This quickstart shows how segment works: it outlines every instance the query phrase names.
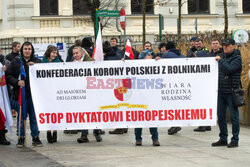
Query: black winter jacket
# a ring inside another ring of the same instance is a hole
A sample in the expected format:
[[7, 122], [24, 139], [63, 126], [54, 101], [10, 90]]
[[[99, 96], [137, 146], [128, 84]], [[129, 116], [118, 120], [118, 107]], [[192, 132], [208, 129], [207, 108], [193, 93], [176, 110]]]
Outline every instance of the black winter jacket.
[[123, 58], [121, 54], [116, 54], [116, 52], [112, 49], [110, 49], [110, 51], [104, 55], [104, 60], [121, 60]]
[[187, 52], [187, 56], [185, 57], [195, 57], [196, 48], [194, 46], [190, 48]]
[[231, 54], [223, 54], [220, 60], [219, 61], [219, 92], [222, 93], [231, 93], [231, 90], [228, 84], [227, 77], [227, 76], [231, 78], [231, 82], [232, 88], [236, 89], [239, 88], [240, 81], [242, 69], [242, 61], [240, 51], [235, 49]]
[[1, 53], [0, 56], [0, 63], [2, 63], [2, 65], [5, 65], [5, 58]]
[[[16, 57], [10, 64], [7, 69], [6, 74], [7, 83], [9, 83], [12, 87], [13, 85], [13, 98], [14, 100], [18, 100], [19, 93], [19, 89], [20, 87], [18, 85], [20, 70], [20, 57]], [[26, 64], [29, 62], [39, 63], [43, 62], [41, 60], [37, 58], [34, 55], [29, 58], [31, 59], [26, 62], [23, 58], [24, 71], [25, 69], [26, 74], [25, 85], [26, 99], [30, 98], [31, 96], [30, 86], [29, 79], [29, 66]]]
[[72, 62], [73, 60], [73, 49], [75, 46], [76, 45], [72, 45], [68, 50], [68, 54], [66, 60], [66, 62]]
[[12, 50], [12, 52], [7, 55], [6, 54], [6, 59], [11, 62], [13, 60], [17, 57], [19, 57], [20, 54], [18, 53], [14, 53]]
[[208, 56], [208, 57], [212, 57], [221, 56], [223, 55], [223, 49], [221, 48], [216, 52], [215, 53], [212, 49], [211, 51]]
[[122, 52], [123, 51], [119, 49], [118, 46], [116, 46], [111, 48], [115, 51], [116, 55], [119, 55], [119, 57], [123, 57]]

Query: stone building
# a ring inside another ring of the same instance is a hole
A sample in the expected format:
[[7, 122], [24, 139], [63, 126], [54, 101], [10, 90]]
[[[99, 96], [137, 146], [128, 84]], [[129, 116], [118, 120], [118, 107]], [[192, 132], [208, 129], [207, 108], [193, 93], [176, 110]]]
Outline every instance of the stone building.
[[[68, 44], [72, 44], [75, 39], [87, 36], [94, 36], [93, 23], [90, 18], [89, 6], [87, 5], [87, 1], [73, 0], [0, 0], [0, 47], [7, 52], [11, 42], [16, 41], [22, 42], [27, 40], [38, 43], [66, 42]], [[183, 0], [182, 11], [182, 34], [195, 34], [195, 19], [197, 18], [198, 31], [202, 32], [216, 30], [223, 31], [224, 25], [224, 15], [223, 0]], [[162, 34], [168, 33], [173, 34], [177, 34], [178, 0], [147, 0], [146, 15], [146, 30], [147, 40], [152, 42], [157, 41], [159, 33], [159, 13], [164, 17], [164, 28]], [[119, 0], [118, 10], [124, 6], [126, 13], [126, 34], [132, 37], [135, 42], [142, 42], [142, 0]], [[249, 30], [250, 26], [250, 0], [228, 0], [229, 30], [240, 29], [244, 29]], [[119, 32], [116, 27], [115, 18], [111, 18], [109, 26], [103, 29], [103, 38], [108, 39], [112, 36], [119, 36], [124, 32]], [[115, 2], [118, 0], [113, 0], [111, 4], [102, 8], [107, 8], [110, 10], [115, 10]]]

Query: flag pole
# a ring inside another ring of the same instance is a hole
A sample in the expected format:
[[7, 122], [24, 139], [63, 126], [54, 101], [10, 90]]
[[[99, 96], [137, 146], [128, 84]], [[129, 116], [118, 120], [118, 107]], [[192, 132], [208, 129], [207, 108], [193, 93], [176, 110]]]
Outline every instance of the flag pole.
[[[20, 139], [20, 132], [21, 124], [21, 120], [22, 108], [20, 104], [18, 105], [20, 105], [19, 108], [19, 125], [18, 129], [19, 127], [18, 134], [18, 139]], [[20, 91], [21, 91], [21, 90], [20, 89]]]
[[[125, 45], [124, 49], [125, 47], [124, 56], [125, 57], [123, 57], [125, 61], [126, 51], [126, 40], [124, 40]], [[123, 33], [125, 34], [125, 32]], [[125, 39], [125, 35], [124, 36]], [[124, 29], [124, 31], [125, 31], [125, 30]]]
[[27, 143], [26, 130], [26, 118], [24, 121], [24, 129], [25, 141], [25, 147], [27, 147]]

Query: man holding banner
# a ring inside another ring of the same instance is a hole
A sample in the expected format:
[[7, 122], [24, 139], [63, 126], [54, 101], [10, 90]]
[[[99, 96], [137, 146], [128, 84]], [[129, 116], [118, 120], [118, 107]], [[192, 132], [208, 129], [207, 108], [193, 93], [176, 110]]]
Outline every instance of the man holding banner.
[[[236, 42], [230, 38], [224, 40], [223, 45], [223, 51], [224, 51], [223, 55], [219, 55], [214, 58], [218, 61], [219, 65], [219, 75], [218, 108], [217, 112], [218, 118], [218, 122], [220, 131], [219, 136], [220, 139], [216, 142], [212, 143], [212, 147], [222, 146], [226, 146], [229, 148], [233, 148], [238, 147], [240, 127], [240, 123], [239, 116], [238, 106], [235, 106], [233, 100], [233, 96], [232, 92], [234, 89], [238, 89], [241, 83], [242, 62], [240, 50], [235, 49]], [[231, 141], [228, 145], [228, 136], [227, 121], [226, 117], [227, 107], [229, 108], [230, 112], [230, 117], [232, 125], [232, 136]]]
[[16, 104], [18, 104], [18, 101], [20, 107], [18, 112], [17, 123], [17, 130], [18, 140], [17, 147], [24, 147], [25, 137], [25, 124], [27, 116], [27, 114], [29, 114], [29, 118], [32, 140], [32, 144], [35, 146], [42, 146], [42, 144], [39, 138], [39, 131], [37, 125], [33, 103], [31, 96], [30, 86], [29, 79], [29, 66], [34, 64], [35, 63], [39, 63], [42, 61], [41, 60], [35, 57], [34, 54], [34, 49], [33, 45], [29, 42], [24, 42], [24, 43], [21, 48], [21, 53], [20, 58], [16, 58], [12, 61], [7, 70], [7, 80], [13, 87], [13, 100], [14, 98]]

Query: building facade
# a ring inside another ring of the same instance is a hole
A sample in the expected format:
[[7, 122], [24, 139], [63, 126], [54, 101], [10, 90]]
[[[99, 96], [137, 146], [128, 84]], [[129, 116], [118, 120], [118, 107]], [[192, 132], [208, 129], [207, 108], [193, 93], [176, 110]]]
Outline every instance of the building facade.
[[[87, 1], [73, 0], [0, 0], [0, 44], [3, 49], [4, 45], [13, 41], [18, 41], [22, 42], [26, 40], [39, 43], [45, 43], [64, 42], [72, 44], [75, 39], [87, 36], [94, 36], [94, 30]], [[224, 28], [224, 11], [223, 0], [182, 0], [182, 33], [187, 34], [195, 34], [195, 20], [197, 17], [197, 29], [201, 32], [217, 30], [222, 32]], [[178, 0], [147, 0], [146, 13], [146, 28], [147, 40], [152, 42], [156, 40], [159, 33], [159, 13], [164, 17], [164, 27], [162, 34], [177, 34]], [[142, 0], [119, 0], [118, 9], [124, 6], [126, 13], [126, 34], [133, 37], [136, 42], [142, 41]], [[229, 30], [241, 29], [250, 30], [250, 0], [228, 0]], [[115, 36], [119, 37], [123, 32], [116, 28], [116, 18], [111, 18], [107, 27], [103, 28], [103, 39], [107, 38], [111, 36]], [[116, 1], [114, 0], [100, 7], [103, 9], [114, 10]]]

